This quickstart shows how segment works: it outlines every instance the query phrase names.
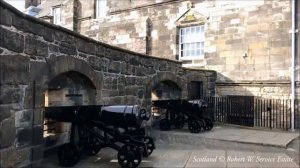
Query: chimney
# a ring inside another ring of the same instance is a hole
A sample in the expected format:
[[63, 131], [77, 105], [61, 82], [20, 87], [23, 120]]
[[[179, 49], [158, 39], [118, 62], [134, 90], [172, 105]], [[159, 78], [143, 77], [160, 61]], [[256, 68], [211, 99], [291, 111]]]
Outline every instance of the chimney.
[[41, 0], [25, 0], [25, 9], [26, 9], [31, 6], [38, 6], [41, 2]]

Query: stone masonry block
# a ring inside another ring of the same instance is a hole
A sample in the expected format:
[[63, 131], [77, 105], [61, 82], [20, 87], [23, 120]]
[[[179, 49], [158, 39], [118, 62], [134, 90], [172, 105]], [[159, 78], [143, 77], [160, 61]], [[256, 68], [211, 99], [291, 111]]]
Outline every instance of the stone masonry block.
[[20, 110], [22, 111], [17, 111], [15, 114], [15, 124], [16, 128], [23, 127], [28, 127], [32, 125], [32, 116], [33, 118], [32, 110]]
[[33, 134], [32, 145], [38, 145], [43, 144], [44, 139], [43, 136], [44, 131], [42, 130], [44, 129], [43, 126], [44, 125], [37, 125], [39, 126], [34, 126], [33, 130]]
[[12, 25], [18, 29], [19, 30], [26, 32], [28, 32], [33, 34], [38, 35], [40, 36], [44, 34], [44, 27], [40, 24], [31, 22], [26, 19], [21, 18], [18, 16], [14, 14], [12, 16]]
[[32, 129], [31, 127], [27, 127], [25, 128], [21, 128], [17, 129], [16, 134], [17, 134], [17, 138], [16, 147], [19, 147], [17, 148], [28, 146], [32, 144]]
[[134, 70], [133, 66], [125, 63], [121, 63], [121, 73], [127, 75], [132, 75]]
[[59, 31], [53, 30], [53, 34], [55, 41], [57, 41], [62, 43], [73, 44], [75, 47], [74, 38], [74, 37], [65, 33], [61, 31]]
[[98, 57], [90, 56], [87, 60], [89, 64], [93, 67], [93, 69], [100, 71], [106, 69], [107, 67], [106, 63], [103, 61], [102, 60], [102, 59]]
[[23, 94], [22, 91], [23, 93], [22, 89], [19, 88], [11, 85], [3, 85], [2, 87], [1, 85], [0, 92], [0, 104], [6, 104], [17, 103], [21, 103]]
[[77, 47], [73, 44], [70, 44], [62, 42], [59, 46], [59, 51], [62, 53], [73, 55], [75, 55], [77, 53], [76, 48]]
[[12, 13], [8, 10], [1, 7], [0, 8], [0, 24], [3, 24], [9, 26], [12, 24]]
[[20, 104], [1, 104], [0, 107], [0, 122], [4, 121], [3, 120], [8, 118], [12, 116], [15, 112], [16, 111], [20, 110], [22, 108]]
[[44, 32], [43, 36], [46, 41], [53, 42], [54, 40], [54, 30], [52, 30], [52, 29], [45, 26], [44, 28]]
[[24, 49], [24, 36], [18, 33], [10, 31], [10, 30], [5, 29], [1, 27], [0, 28], [0, 46], [1, 46], [8, 49], [9, 50], [14, 51], [20, 53], [22, 53]]
[[43, 89], [40, 85], [35, 85], [35, 99], [32, 98], [34, 98], [33, 95], [34, 94], [33, 87], [31, 84], [30, 86], [25, 89], [25, 95], [26, 99], [24, 100], [24, 104], [25, 108], [32, 108], [34, 103], [35, 108], [39, 108], [44, 106], [45, 98], [44, 94]]
[[0, 149], [14, 145], [15, 140], [16, 136], [15, 122], [13, 117], [6, 119], [1, 122], [0, 125]]
[[23, 51], [27, 54], [36, 56], [40, 56], [47, 57], [48, 55], [48, 47], [47, 43], [41, 41], [31, 36], [26, 36], [25, 41], [25, 51]]
[[95, 54], [96, 50], [95, 44], [92, 43], [84, 40], [77, 39], [76, 46], [78, 49], [78, 51], [86, 53], [93, 55]]
[[1, 66], [0, 73], [0, 85], [9, 84], [17, 85], [18, 84], [27, 84], [29, 79], [29, 59], [30, 58], [19, 55], [1, 55], [0, 58], [0, 68]]
[[118, 62], [112, 61], [114, 62], [110, 62], [110, 66], [108, 68], [108, 72], [115, 73], [120, 73], [121, 72], [121, 68], [120, 64], [121, 66], [120, 62]]

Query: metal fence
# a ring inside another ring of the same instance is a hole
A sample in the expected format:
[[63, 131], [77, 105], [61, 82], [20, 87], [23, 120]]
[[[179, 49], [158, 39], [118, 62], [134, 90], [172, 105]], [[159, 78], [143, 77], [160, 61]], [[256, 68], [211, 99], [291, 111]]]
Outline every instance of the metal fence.
[[[291, 129], [292, 120], [291, 113], [291, 100], [269, 99], [265, 99], [249, 96], [250, 97], [242, 96], [231, 96], [227, 97], [204, 97], [204, 99], [208, 104], [208, 110], [213, 112], [210, 117], [218, 122], [225, 123], [240, 125], [254, 127], [264, 127], [272, 129], [280, 129], [287, 130]], [[299, 129], [300, 119], [300, 101], [295, 99], [294, 126], [295, 129]]]

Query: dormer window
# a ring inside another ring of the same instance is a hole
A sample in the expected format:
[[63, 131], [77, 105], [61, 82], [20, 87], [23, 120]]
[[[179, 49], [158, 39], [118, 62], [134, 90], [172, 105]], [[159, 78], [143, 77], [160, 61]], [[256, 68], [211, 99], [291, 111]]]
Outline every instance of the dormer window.
[[96, 0], [96, 18], [102, 18], [106, 17], [107, 11], [107, 0]]
[[56, 7], [52, 9], [53, 11], [53, 23], [57, 25], [61, 25], [61, 8], [60, 7]]

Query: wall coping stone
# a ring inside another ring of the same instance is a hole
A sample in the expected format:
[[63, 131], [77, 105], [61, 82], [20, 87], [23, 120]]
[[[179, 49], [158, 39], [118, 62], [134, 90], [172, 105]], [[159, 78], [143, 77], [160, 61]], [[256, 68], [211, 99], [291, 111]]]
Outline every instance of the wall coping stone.
[[40, 24], [49, 28], [55, 29], [63, 32], [89, 42], [95, 43], [95, 44], [104, 46], [105, 47], [123, 52], [130, 54], [133, 54], [140, 57], [149, 58], [168, 61], [173, 62], [178, 64], [182, 64], [182, 62], [177, 60], [173, 60], [165, 58], [157, 57], [140, 53], [139, 53], [121, 48], [104, 43], [85, 36], [81, 34], [75, 32], [66, 28], [53, 24], [42, 20], [23, 13], [6, 2], [5, 2], [2, 0], [0, 0], [0, 6], [9, 10], [13, 13], [24, 19], [26, 19], [36, 23]]
[[239, 81], [233, 82], [229, 81], [221, 82], [220, 81], [216, 82], [216, 85], [221, 86], [234, 86], [251, 85], [290, 85], [291, 83], [291, 82], [287, 80], [282, 80], [284, 81]]

